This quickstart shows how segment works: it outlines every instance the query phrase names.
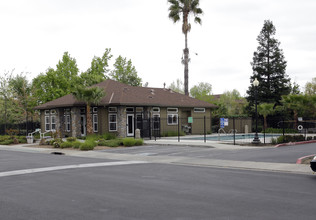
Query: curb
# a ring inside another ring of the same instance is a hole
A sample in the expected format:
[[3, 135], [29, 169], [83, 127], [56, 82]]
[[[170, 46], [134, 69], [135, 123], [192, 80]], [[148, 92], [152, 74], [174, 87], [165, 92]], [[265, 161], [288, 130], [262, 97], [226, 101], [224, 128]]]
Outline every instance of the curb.
[[316, 156], [316, 154], [312, 154], [314, 155], [310, 155], [302, 157], [297, 159], [296, 164], [309, 164], [312, 159]]
[[316, 143], [316, 140], [311, 140], [309, 141], [295, 142], [285, 143], [276, 145], [275, 147], [292, 146], [295, 145], [307, 144], [312, 143]]

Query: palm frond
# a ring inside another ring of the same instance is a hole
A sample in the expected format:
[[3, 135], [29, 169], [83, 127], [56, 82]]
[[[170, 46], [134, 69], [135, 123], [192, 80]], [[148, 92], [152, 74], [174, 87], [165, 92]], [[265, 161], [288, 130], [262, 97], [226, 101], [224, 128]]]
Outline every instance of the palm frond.
[[201, 18], [196, 16], [194, 19], [195, 22], [201, 24], [202, 22]]

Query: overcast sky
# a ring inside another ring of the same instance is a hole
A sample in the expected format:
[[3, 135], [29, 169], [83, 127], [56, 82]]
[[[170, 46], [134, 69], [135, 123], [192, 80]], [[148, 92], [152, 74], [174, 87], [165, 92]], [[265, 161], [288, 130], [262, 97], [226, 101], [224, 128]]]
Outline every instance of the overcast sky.
[[[181, 59], [184, 47], [184, 36], [181, 31], [181, 23], [174, 24], [168, 17], [168, 7], [167, 0], [9, 0], [0, 0], [0, 74], [15, 69], [14, 73], [28, 72], [28, 78], [31, 79], [46, 71], [48, 67], [54, 68], [66, 50], [75, 58], [81, 72], [88, 70], [93, 56], [101, 56], [106, 48], [111, 48], [113, 56], [112, 61], [119, 55], [131, 60], [143, 82], [148, 82], [150, 87], [163, 87], [164, 81], [168, 86], [179, 77], [183, 81], [184, 67], [181, 63]], [[191, 60], [189, 64], [189, 88], [201, 82], [209, 82], [213, 87], [213, 95], [236, 89], [244, 96], [250, 83], [249, 79], [252, 74], [251, 61], [258, 45], [257, 38], [263, 26], [264, 20], [271, 20], [276, 28], [276, 37], [281, 43], [280, 48], [284, 50], [285, 59], [288, 63], [287, 72], [293, 82], [299, 83], [302, 91], [306, 82], [316, 76], [316, 14], [316, 0], [200, 0], [200, 6], [204, 12], [201, 26], [192, 22], [192, 27], [188, 37]]]

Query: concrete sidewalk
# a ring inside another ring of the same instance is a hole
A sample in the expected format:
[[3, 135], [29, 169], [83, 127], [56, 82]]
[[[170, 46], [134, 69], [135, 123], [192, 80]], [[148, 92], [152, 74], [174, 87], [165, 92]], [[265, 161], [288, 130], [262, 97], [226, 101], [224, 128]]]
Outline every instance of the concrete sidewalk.
[[173, 146], [171, 145], [178, 146], [190, 146], [194, 147], [194, 146], [198, 147], [202, 147], [215, 148], [223, 150], [246, 149], [254, 148], [258, 147], [260, 148], [267, 147], [272, 147], [270, 146], [249, 146], [233, 145], [233, 143], [225, 143], [218, 141], [209, 141], [205, 142], [201, 140], [181, 140], [181, 138], [179, 142], [177, 138], [157, 138], [156, 140], [152, 139], [153, 140], [144, 140], [145, 145], [162, 145]]
[[[311, 174], [313, 173], [308, 165], [297, 164], [279, 163], [256, 162], [248, 161], [219, 160], [215, 159], [199, 158], [190, 157], [168, 156], [152, 156], [140, 155], [126, 154], [112, 153], [104, 151], [83, 151], [64, 149], [38, 148], [40, 147], [27, 147], [24, 145], [16, 145], [8, 146], [0, 145], [0, 151], [2, 150], [23, 152], [36, 153], [43, 153], [50, 154], [54, 152], [58, 152], [67, 155], [65, 156], [81, 157], [127, 161], [145, 161], [151, 163], [171, 164], [178, 165], [194, 166], [209, 167], [219, 168], [240, 169], [252, 170], [257, 171], [267, 171], [287, 173], [304, 174]], [[230, 148], [231, 150], [231, 146], [224, 146], [217, 145], [215, 146], [211, 146], [225, 150]]]

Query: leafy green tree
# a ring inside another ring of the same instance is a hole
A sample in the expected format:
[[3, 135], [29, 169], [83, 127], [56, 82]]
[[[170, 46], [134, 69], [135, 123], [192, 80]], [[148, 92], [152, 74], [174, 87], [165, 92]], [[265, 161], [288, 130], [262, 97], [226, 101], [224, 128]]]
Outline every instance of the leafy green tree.
[[201, 8], [199, 8], [199, 0], [168, 0], [169, 5], [170, 3], [169, 12], [169, 17], [174, 23], [179, 22], [182, 16], [182, 31], [185, 36], [185, 49], [183, 50], [184, 54], [184, 58], [183, 62], [185, 67], [184, 68], [184, 89], [185, 95], [189, 95], [188, 78], [188, 71], [189, 73], [188, 64], [190, 59], [189, 58], [189, 51], [187, 41], [187, 36], [191, 29], [191, 25], [189, 22], [189, 18], [190, 14], [193, 14], [195, 22], [201, 24], [201, 20], [200, 15], [204, 14]]
[[194, 86], [190, 89], [190, 92], [191, 96], [200, 100], [208, 102], [212, 102], [210, 101], [214, 98], [212, 98], [212, 85], [208, 83], [201, 82]]
[[62, 60], [60, 60], [56, 66], [56, 71], [52, 68], [48, 68], [45, 74], [42, 73], [33, 79], [32, 85], [34, 89], [36, 98], [38, 96], [38, 104], [45, 103], [63, 96], [69, 94], [75, 90], [76, 85], [80, 82], [78, 74], [79, 71], [76, 62], [76, 60], [69, 55], [66, 51], [63, 56]]
[[[19, 114], [16, 114], [16, 118], [20, 118], [19, 120], [21, 121], [25, 119], [27, 123], [29, 121], [28, 119], [30, 115], [33, 119], [33, 112], [34, 114], [33, 108], [35, 107], [36, 103], [35, 97], [32, 94], [32, 88], [31, 83], [28, 82], [25, 75], [20, 74], [10, 79], [9, 84], [12, 90], [13, 96], [18, 108], [14, 111], [19, 112]], [[26, 131], [28, 134], [28, 128], [26, 123]]]
[[234, 90], [225, 92], [217, 98], [214, 99], [213, 103], [219, 107], [215, 112], [218, 116], [241, 116], [245, 114], [245, 107], [247, 104], [247, 102], [245, 98], [241, 97], [240, 93], [235, 89]]
[[273, 109], [274, 105], [275, 104], [269, 103], [260, 103], [262, 104], [258, 105], [258, 114], [263, 116], [264, 118], [264, 127], [266, 130], [267, 126], [267, 116], [272, 114], [276, 111]]
[[138, 77], [137, 72], [135, 68], [132, 64], [132, 61], [122, 57], [123, 56], [119, 56], [116, 60], [114, 64], [114, 68], [111, 72], [110, 74], [113, 80], [114, 80], [133, 86], [142, 86], [142, 79]]
[[184, 88], [183, 83], [181, 79], [177, 79], [175, 83], [174, 81], [167, 87], [170, 89], [175, 92], [177, 92], [183, 94], [184, 94]]
[[[256, 52], [254, 52], [253, 61], [251, 62], [252, 68], [254, 72], [250, 79], [252, 83], [256, 77], [260, 83], [258, 87], [258, 99], [257, 99], [259, 103], [272, 103], [276, 105], [279, 105], [283, 95], [288, 95], [291, 91], [290, 78], [286, 74], [286, 69], [287, 63], [284, 59], [283, 51], [279, 48], [280, 42], [274, 37], [276, 30], [272, 22], [268, 20], [266, 20], [262, 29], [257, 39], [259, 45]], [[248, 96], [247, 99], [252, 106], [255, 99], [255, 88], [251, 85], [247, 92]]]
[[87, 129], [87, 133], [88, 135], [93, 133], [92, 119], [91, 116], [90, 111], [92, 103], [93, 104], [98, 105], [102, 99], [105, 95], [104, 89], [103, 89], [99, 87], [86, 87], [78, 86], [74, 92], [72, 93], [75, 97], [77, 100], [82, 101], [86, 103], [86, 109]]
[[96, 84], [103, 81], [108, 78], [107, 74], [110, 70], [108, 69], [109, 65], [109, 62], [112, 57], [111, 53], [111, 49], [107, 48], [104, 53], [102, 57], [94, 57], [91, 63], [91, 67], [80, 75], [81, 83], [82, 85], [89, 86]]
[[15, 107], [13, 104], [13, 97], [12, 90], [9, 84], [10, 81], [12, 77], [13, 70], [10, 74], [10, 72], [6, 72], [2, 75], [4, 76], [0, 76], [0, 96], [1, 106], [0, 104], [1, 115], [0, 119], [1, 121], [4, 125], [4, 130], [6, 130], [7, 126], [8, 123], [14, 121], [14, 111]]
[[312, 95], [316, 95], [316, 77], [314, 77], [311, 82], [307, 82], [305, 86], [305, 94]]

